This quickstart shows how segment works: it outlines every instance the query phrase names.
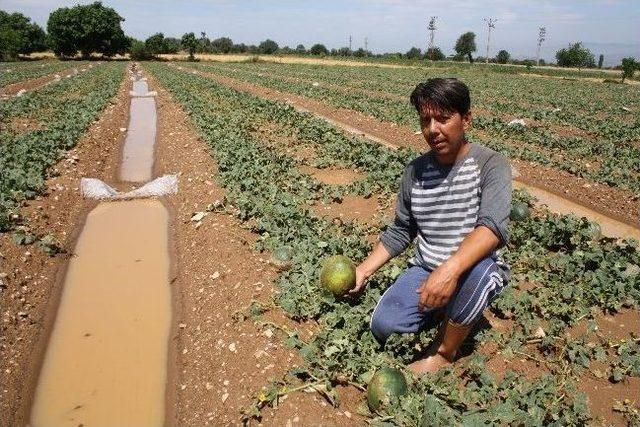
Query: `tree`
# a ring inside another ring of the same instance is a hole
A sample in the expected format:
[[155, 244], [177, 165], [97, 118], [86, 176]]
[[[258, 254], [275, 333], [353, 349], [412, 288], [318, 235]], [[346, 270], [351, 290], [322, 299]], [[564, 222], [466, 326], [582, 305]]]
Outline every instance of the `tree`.
[[258, 47], [258, 52], [264, 54], [272, 54], [276, 53], [278, 49], [278, 45], [275, 41], [268, 39], [260, 43]]
[[198, 39], [198, 43], [196, 51], [200, 53], [211, 53], [212, 51], [211, 42], [204, 31], [201, 31], [201, 37], [202, 38]]
[[420, 59], [422, 55], [421, 49], [420, 49], [416, 47], [413, 47], [406, 52], [405, 57], [408, 59]]
[[295, 50], [297, 54], [305, 54], [306, 52], [305, 46], [302, 44], [298, 44]]
[[599, 56], [598, 64], [598, 68], [601, 69], [603, 65], [604, 60], [604, 56], [605, 55], [601, 54]]
[[192, 32], [186, 33], [182, 36], [181, 43], [182, 48], [188, 52], [189, 56], [189, 60], [193, 61], [195, 59], [194, 54], [198, 46], [198, 41], [195, 36], [196, 35]]
[[[145, 42], [144, 42], [146, 50], [150, 55], [155, 56], [166, 52], [167, 48], [166, 47], [165, 39], [163, 33], [157, 33], [147, 38]], [[133, 53], [133, 45], [132, 47], [132, 55]]]
[[434, 61], [440, 61], [446, 59], [446, 57], [439, 47], [435, 47], [433, 48], [429, 48], [425, 53], [425, 57]]
[[595, 59], [593, 54], [588, 49], [583, 47], [582, 42], [576, 42], [575, 44], [570, 44], [568, 48], [563, 48], [556, 52], [556, 57], [558, 65], [562, 67], [575, 67], [579, 68], [590, 67], [595, 67]]
[[129, 40], [124, 34], [120, 24], [125, 20], [113, 9], [104, 6], [99, 1], [86, 5], [79, 5], [69, 8], [58, 8], [50, 14], [47, 24], [47, 28], [54, 53], [59, 56], [74, 56], [79, 50], [83, 57], [87, 58], [93, 53], [100, 53], [105, 56], [110, 57], [116, 54], [123, 54], [129, 47]]
[[136, 60], [148, 60], [153, 58], [153, 54], [149, 50], [146, 43], [138, 40], [132, 39], [129, 51], [131, 59]]
[[211, 44], [212, 51], [216, 53], [220, 53], [227, 54], [231, 52], [234, 46], [233, 42], [230, 38], [226, 37], [222, 37], [212, 41]]
[[241, 44], [234, 44], [232, 47], [230, 52], [233, 53], [245, 53], [249, 51], [249, 47], [243, 43], [239, 43]]
[[634, 57], [628, 57], [622, 59], [621, 65], [622, 71], [622, 82], [624, 82], [626, 78], [632, 78], [636, 69], [640, 68], [640, 63], [636, 62]]
[[326, 47], [322, 44], [315, 44], [309, 49], [309, 53], [313, 55], [327, 55], [329, 52]]
[[339, 56], [345, 57], [352, 56], [353, 54], [352, 50], [347, 47], [341, 47], [336, 51], [336, 55]]
[[18, 54], [28, 54], [34, 52], [45, 50], [47, 48], [46, 35], [41, 27], [34, 23], [31, 23], [29, 18], [19, 13], [9, 14], [0, 10], [0, 59], [5, 60], [13, 60], [17, 59]]
[[471, 63], [474, 63], [472, 53], [476, 51], [475, 37], [475, 33], [471, 32], [468, 32], [461, 35], [458, 39], [454, 48], [458, 55], [462, 56], [466, 55]]
[[363, 48], [358, 48], [353, 54], [353, 56], [358, 57], [367, 57], [372, 56], [372, 53], [370, 51], [366, 50]]
[[501, 64], [505, 64], [509, 61], [510, 57], [510, 55], [508, 51], [504, 50], [500, 50], [497, 55], [496, 58], [496, 62], [500, 63]]
[[181, 43], [180, 39], [172, 37], [168, 37], [164, 39], [165, 49], [166, 49], [166, 53], [173, 54], [178, 53], [181, 49]]

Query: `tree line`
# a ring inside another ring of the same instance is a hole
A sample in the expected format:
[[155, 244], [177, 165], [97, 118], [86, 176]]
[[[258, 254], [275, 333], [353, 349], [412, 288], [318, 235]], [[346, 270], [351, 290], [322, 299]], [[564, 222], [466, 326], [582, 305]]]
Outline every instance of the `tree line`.
[[[197, 36], [192, 32], [184, 34], [181, 38], [165, 37], [163, 33], [157, 33], [142, 41], [125, 35], [120, 25], [124, 20], [113, 8], [105, 7], [99, 0], [91, 4], [56, 9], [49, 16], [46, 32], [38, 25], [20, 13], [10, 13], [0, 10], [0, 60], [15, 60], [19, 56], [51, 49], [59, 58], [71, 58], [79, 54], [85, 58], [98, 53], [106, 58], [129, 53], [134, 60], [152, 59], [160, 55], [186, 51], [193, 60], [196, 53], [228, 54], [237, 53], [264, 54], [286, 54], [352, 57], [392, 57], [418, 60], [427, 59], [435, 61], [447, 59], [457, 61], [467, 60], [472, 63], [479, 59], [472, 56], [476, 52], [475, 33], [466, 31], [457, 40], [454, 47], [455, 54], [447, 57], [438, 46], [424, 51], [414, 46], [405, 53], [398, 52], [394, 53], [376, 54], [362, 48], [355, 50], [345, 47], [329, 49], [319, 42], [307, 49], [302, 43], [293, 48], [286, 46], [280, 47], [277, 42], [267, 39], [256, 45], [237, 44], [227, 37], [222, 37], [211, 40], [204, 31]], [[595, 57], [580, 41], [556, 52], [557, 65], [563, 67], [590, 68], [596, 67]], [[519, 61], [512, 59], [508, 51], [500, 50], [494, 58], [488, 58], [492, 62], [502, 64], [510, 63], [528, 65], [535, 64], [532, 60]], [[629, 77], [640, 65], [632, 58], [625, 58], [622, 62], [623, 75]], [[597, 67], [602, 68], [604, 57], [600, 55]]]

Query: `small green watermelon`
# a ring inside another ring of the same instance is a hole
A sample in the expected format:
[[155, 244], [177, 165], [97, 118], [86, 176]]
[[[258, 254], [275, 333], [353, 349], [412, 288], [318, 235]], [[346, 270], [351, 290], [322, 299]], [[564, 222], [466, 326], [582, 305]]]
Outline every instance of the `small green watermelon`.
[[355, 265], [348, 257], [341, 255], [336, 255], [327, 259], [324, 263], [320, 273], [320, 280], [323, 287], [331, 292], [336, 296], [342, 296], [355, 287], [356, 275]]
[[370, 410], [375, 412], [388, 403], [392, 397], [399, 397], [407, 393], [407, 383], [403, 373], [399, 369], [385, 367], [379, 370], [375, 373], [368, 385], [367, 390], [367, 402]]

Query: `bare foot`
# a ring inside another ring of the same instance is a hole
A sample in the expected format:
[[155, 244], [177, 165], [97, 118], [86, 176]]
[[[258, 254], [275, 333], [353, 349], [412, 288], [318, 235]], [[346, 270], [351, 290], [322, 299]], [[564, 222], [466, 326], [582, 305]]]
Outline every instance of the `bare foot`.
[[444, 367], [452, 364], [453, 363], [439, 353], [434, 354], [414, 362], [407, 366], [411, 369], [413, 373], [417, 374], [424, 373], [433, 373]]

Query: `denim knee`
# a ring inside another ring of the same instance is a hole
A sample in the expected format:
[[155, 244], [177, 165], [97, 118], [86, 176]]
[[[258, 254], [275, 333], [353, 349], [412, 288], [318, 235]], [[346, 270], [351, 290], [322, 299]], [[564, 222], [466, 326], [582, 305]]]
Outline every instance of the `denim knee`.
[[380, 311], [376, 316], [376, 311], [374, 311], [371, 321], [370, 325], [370, 329], [375, 338], [381, 343], [386, 342], [390, 335], [396, 332], [395, 327], [395, 323], [390, 319], [380, 314]]

